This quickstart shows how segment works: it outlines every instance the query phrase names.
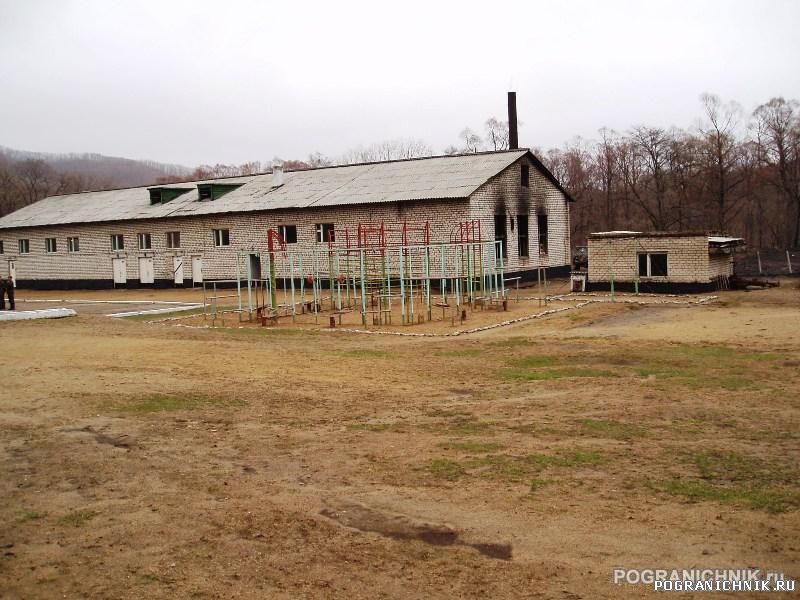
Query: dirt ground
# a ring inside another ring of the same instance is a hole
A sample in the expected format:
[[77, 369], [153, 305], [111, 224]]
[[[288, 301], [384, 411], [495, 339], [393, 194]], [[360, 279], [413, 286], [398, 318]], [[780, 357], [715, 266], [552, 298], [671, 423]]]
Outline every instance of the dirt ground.
[[[0, 412], [0, 598], [597, 598], [646, 597], [654, 592], [646, 585], [612, 585], [612, 568], [759, 568], [800, 578], [800, 288], [787, 279], [779, 289], [725, 293], [707, 305], [598, 303], [517, 324], [457, 337], [407, 337], [286, 328], [200, 328], [107, 317], [100, 311], [81, 311], [70, 319], [1, 323], [3, 389]], [[21, 299], [196, 300], [196, 292], [22, 292]]]

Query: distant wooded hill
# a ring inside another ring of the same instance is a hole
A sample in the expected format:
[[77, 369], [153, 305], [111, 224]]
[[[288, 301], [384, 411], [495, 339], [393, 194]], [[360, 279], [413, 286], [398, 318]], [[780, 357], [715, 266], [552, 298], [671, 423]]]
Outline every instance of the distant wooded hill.
[[13, 163], [28, 160], [42, 160], [58, 172], [63, 173], [81, 173], [99, 179], [111, 180], [116, 187], [129, 187], [152, 184], [162, 177], [186, 176], [193, 170], [181, 165], [161, 163], [147, 160], [136, 160], [93, 153], [75, 153], [61, 154], [23, 151], [0, 146], [0, 154]]
[[149, 185], [159, 181], [180, 179], [191, 173], [192, 169], [180, 165], [159, 163], [154, 161], [138, 160], [87, 153], [83, 154], [72, 153], [66, 154], [31, 152], [0, 146], [0, 216], [37, 201], [49, 195], [71, 193], [92, 190]]

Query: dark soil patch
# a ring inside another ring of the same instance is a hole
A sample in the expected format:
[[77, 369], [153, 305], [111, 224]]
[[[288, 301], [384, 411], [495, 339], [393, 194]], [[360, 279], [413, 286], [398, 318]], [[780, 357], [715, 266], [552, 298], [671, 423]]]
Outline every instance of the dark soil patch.
[[397, 540], [418, 540], [434, 546], [467, 546], [490, 558], [505, 560], [512, 560], [512, 548], [511, 544], [473, 543], [462, 540], [459, 532], [446, 525], [416, 522], [404, 515], [391, 515], [355, 503], [345, 503], [335, 508], [329, 507], [321, 509], [320, 514], [345, 526], [364, 531], [373, 532]]

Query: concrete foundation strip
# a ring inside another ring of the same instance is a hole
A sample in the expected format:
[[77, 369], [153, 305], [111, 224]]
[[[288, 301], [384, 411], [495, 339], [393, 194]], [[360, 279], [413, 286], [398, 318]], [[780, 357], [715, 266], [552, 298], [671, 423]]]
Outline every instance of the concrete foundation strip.
[[149, 304], [154, 305], [184, 305], [188, 302], [174, 301], [142, 300], [93, 300], [87, 299], [83, 300], [79, 299], [24, 299], [20, 298], [15, 301], [19, 303], [59, 303], [82, 304], [126, 304], [145, 305]]
[[170, 313], [198, 309], [204, 306], [201, 304], [186, 304], [188, 305], [174, 306], [164, 308], [148, 310], [133, 311], [107, 314], [105, 316], [113, 318], [121, 318], [133, 316], [166, 314]]
[[28, 320], [62, 318], [78, 315], [75, 310], [67, 308], [54, 308], [48, 309], [25, 311], [4, 311], [0, 312], [0, 321], [7, 321]]

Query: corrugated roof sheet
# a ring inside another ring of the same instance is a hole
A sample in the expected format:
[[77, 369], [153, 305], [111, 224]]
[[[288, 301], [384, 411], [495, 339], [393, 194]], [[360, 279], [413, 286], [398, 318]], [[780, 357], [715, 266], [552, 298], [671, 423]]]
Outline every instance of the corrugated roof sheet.
[[[275, 188], [271, 174], [214, 180], [218, 183], [243, 183], [241, 187], [214, 201], [199, 201], [196, 188], [165, 204], [150, 205], [148, 188], [153, 186], [48, 197], [0, 219], [0, 228], [188, 216], [223, 213], [334, 206], [432, 199], [465, 198], [487, 181], [527, 153], [526, 148], [521, 150], [426, 158], [285, 172], [283, 185]], [[203, 182], [173, 184], [179, 187]]]
[[709, 243], [714, 244], [731, 244], [736, 245], [744, 243], [744, 239], [737, 237], [715, 236], [709, 236]]

